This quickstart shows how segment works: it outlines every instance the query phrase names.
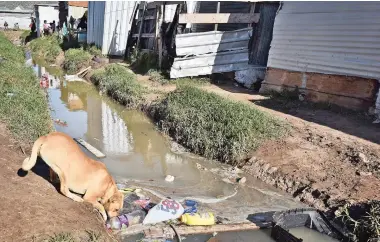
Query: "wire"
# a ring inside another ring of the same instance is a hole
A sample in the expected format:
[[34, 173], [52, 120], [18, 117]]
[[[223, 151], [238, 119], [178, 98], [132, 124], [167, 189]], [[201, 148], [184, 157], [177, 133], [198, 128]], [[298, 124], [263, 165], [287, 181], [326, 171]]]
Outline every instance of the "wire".
[[174, 226], [173, 224], [169, 224], [170, 226], [174, 231], [177, 237], [179, 242], [183, 242], [182, 241], [181, 237], [177, 230]]

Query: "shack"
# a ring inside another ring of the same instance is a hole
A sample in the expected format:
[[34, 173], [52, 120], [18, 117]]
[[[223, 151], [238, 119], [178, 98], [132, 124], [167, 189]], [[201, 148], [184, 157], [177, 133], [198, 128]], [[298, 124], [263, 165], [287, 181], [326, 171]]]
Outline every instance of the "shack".
[[127, 43], [129, 29], [131, 24], [130, 20], [136, 3], [128, 1], [90, 1], [88, 4], [87, 36], [87, 43], [96, 45], [101, 48], [102, 54], [114, 56], [124, 56]]
[[41, 34], [41, 30], [43, 29], [43, 24], [45, 20], [49, 23], [55, 21], [57, 25], [59, 21], [59, 6], [57, 2], [50, 2], [52, 3], [36, 4], [34, 6], [34, 14], [36, 19], [37, 35], [39, 38]]
[[[326, 102], [356, 110], [366, 110], [375, 104], [376, 96], [379, 90], [380, 68], [380, 5], [375, 2], [283, 2], [275, 20], [266, 76], [261, 88], [260, 92], [291, 90], [297, 89], [307, 100], [318, 102]], [[377, 112], [380, 113], [380, 107], [377, 107]]]

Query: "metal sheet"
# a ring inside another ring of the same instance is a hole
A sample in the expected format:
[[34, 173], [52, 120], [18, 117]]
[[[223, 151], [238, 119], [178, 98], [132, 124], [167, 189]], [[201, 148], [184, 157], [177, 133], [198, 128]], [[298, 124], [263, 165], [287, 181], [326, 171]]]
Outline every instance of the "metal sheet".
[[99, 47], [102, 47], [103, 40], [104, 26], [104, 18], [105, 2], [103, 1], [89, 1], [88, 6], [88, 12], [87, 33], [87, 43], [92, 44], [94, 44]]
[[242, 49], [247, 49], [249, 40], [252, 34], [252, 30], [247, 28], [239, 30], [226, 32], [219, 31], [215, 31], [199, 33], [184, 34], [180, 34], [176, 36], [176, 52], [178, 56], [191, 55], [196, 55], [206, 53], [218, 52], [222, 51]]
[[174, 62], [171, 69], [170, 76], [172, 78], [176, 78], [188, 76], [194, 76], [205, 75], [213, 73], [220, 73], [233, 71], [240, 70], [244, 70], [250, 68], [248, 64], [248, 49], [244, 49], [242, 50], [237, 50], [225, 52], [221, 52], [201, 55], [185, 58], [175, 58]]
[[131, 15], [133, 15], [134, 6], [135, 2], [127, 1], [107, 1], [106, 4], [104, 16], [104, 28], [102, 49], [102, 53], [109, 55], [122, 56], [124, 55], [127, 43], [128, 35], [131, 26], [130, 21]]
[[375, 2], [284, 2], [283, 6], [276, 17], [273, 32], [273, 37], [269, 54], [268, 67], [278, 68], [287, 70], [305, 72], [314, 72], [326, 74], [332, 74], [356, 76], [368, 78], [380, 79], [380, 5]]
[[88, 9], [88, 28], [87, 43], [94, 43], [102, 49], [102, 54], [108, 55], [123, 56], [127, 45], [128, 33], [130, 29], [130, 18], [133, 13], [134, 2], [124, 1], [90, 1]]

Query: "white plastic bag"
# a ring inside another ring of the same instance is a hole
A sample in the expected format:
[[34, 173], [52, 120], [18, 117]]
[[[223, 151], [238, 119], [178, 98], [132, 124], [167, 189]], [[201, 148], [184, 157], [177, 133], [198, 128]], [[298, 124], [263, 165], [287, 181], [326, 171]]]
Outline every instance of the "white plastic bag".
[[173, 219], [177, 219], [178, 218], [184, 213], [184, 209], [182, 205], [178, 202], [174, 200], [170, 199], [165, 199], [149, 210], [149, 211], [143, 222], [143, 224], [153, 224]]

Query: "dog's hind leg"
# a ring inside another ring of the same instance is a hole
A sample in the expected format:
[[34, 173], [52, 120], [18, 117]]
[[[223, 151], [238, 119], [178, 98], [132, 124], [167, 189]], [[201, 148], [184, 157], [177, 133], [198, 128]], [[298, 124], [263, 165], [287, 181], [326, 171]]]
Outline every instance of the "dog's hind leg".
[[60, 168], [54, 165], [51, 165], [51, 167], [58, 176], [60, 181], [60, 190], [62, 194], [71, 199], [77, 202], [83, 202], [84, 200], [80, 196], [75, 194], [70, 191], [66, 183], [66, 180], [64, 175], [60, 169]]

